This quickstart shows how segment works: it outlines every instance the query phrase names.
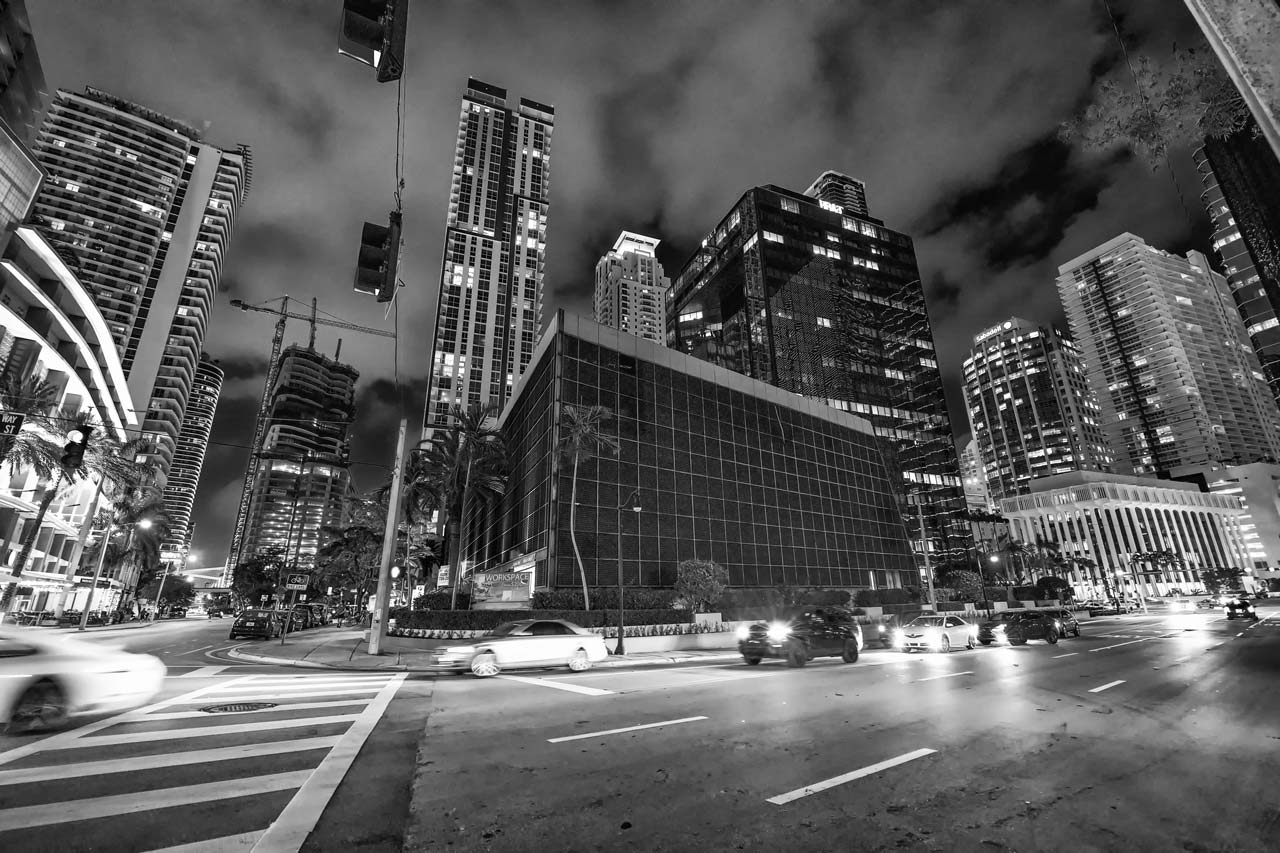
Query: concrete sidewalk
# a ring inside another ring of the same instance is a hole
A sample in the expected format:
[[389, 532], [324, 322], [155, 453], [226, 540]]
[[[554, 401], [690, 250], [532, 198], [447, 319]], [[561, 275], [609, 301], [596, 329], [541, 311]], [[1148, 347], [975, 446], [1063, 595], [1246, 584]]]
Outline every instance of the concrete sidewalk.
[[[261, 641], [229, 650], [227, 654], [233, 659], [245, 662], [311, 668], [363, 671], [440, 672], [444, 671], [429, 665], [429, 653], [422, 646], [423, 641], [389, 636], [384, 642], [383, 655], [369, 655], [364, 631], [326, 627], [288, 635], [283, 645], [279, 640]], [[609, 668], [667, 664], [700, 661], [736, 660], [740, 657], [734, 648], [637, 653], [615, 656], [594, 664], [592, 668]], [[440, 640], [439, 645], [446, 645], [451, 641]]]

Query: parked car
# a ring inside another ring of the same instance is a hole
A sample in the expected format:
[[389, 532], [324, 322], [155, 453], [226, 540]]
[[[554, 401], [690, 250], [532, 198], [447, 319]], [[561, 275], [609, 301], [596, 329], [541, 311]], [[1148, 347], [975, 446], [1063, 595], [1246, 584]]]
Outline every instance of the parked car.
[[465, 673], [469, 671], [478, 677], [490, 677], [506, 669], [524, 667], [568, 666], [572, 671], [584, 671], [608, 656], [603, 637], [577, 625], [563, 620], [523, 620], [504, 623], [486, 635], [432, 649], [429, 665], [436, 669]]
[[90, 713], [112, 713], [142, 706], [158, 694], [163, 685], [166, 668], [159, 659], [151, 655], [130, 653], [114, 647], [20, 629], [0, 630], [0, 732], [20, 733], [56, 728], [72, 716]]
[[308, 604], [307, 606], [310, 610], [312, 614], [312, 623], [317, 626], [329, 625], [331, 621], [329, 606], [322, 604]]
[[187, 608], [181, 607], [173, 607], [168, 610], [165, 618], [172, 619], [185, 619], [188, 613]]
[[1021, 611], [1005, 611], [998, 612], [992, 619], [982, 622], [978, 628], [978, 641], [983, 645], [989, 645], [993, 643], [1006, 641], [1005, 631], [1008, 623], [1012, 617]]
[[284, 611], [286, 624], [290, 626], [290, 630], [304, 630], [312, 627], [314, 617], [310, 608], [304, 604], [299, 604], [294, 606], [290, 610]]
[[1042, 639], [1051, 644], [1056, 644], [1063, 634], [1062, 621], [1049, 611], [1024, 611], [1009, 621], [1006, 627], [1006, 636], [1011, 645], [1024, 645], [1030, 639]]
[[266, 639], [280, 636], [282, 629], [279, 612], [271, 609], [259, 608], [252, 608], [241, 611], [235, 618], [229, 634], [229, 639], [234, 640], [240, 637], [260, 637]]
[[919, 615], [902, 627], [895, 637], [895, 646], [907, 652], [918, 649], [927, 651], [948, 652], [961, 645], [971, 649], [978, 643], [978, 626], [956, 615]]
[[864, 644], [862, 628], [848, 609], [837, 606], [818, 606], [806, 605], [785, 610], [780, 619], [770, 622], [760, 621], [738, 629], [738, 649], [747, 665], [757, 665], [765, 658], [783, 658], [791, 668], [804, 666], [808, 661], [821, 656], [839, 656], [847, 663], [855, 663]]

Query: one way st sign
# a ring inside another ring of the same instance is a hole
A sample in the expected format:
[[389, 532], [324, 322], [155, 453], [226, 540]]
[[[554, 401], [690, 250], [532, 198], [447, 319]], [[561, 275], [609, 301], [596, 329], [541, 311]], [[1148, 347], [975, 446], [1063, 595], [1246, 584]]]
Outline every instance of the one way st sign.
[[20, 432], [25, 420], [25, 416], [21, 413], [3, 412], [0, 415], [0, 436], [15, 436]]

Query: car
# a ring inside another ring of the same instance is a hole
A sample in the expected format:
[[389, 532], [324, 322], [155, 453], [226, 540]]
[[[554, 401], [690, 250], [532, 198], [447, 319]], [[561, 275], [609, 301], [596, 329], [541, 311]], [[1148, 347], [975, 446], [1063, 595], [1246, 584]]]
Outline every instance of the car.
[[1257, 615], [1252, 602], [1246, 595], [1238, 595], [1227, 600], [1223, 606], [1224, 611], [1228, 620], [1232, 620], [1238, 617], [1248, 619], [1258, 619]]
[[926, 614], [917, 617], [904, 625], [895, 635], [895, 646], [906, 652], [910, 652], [917, 649], [928, 651], [947, 652], [962, 645], [971, 649], [978, 643], [979, 626], [954, 615]]
[[1030, 610], [1021, 612], [1008, 622], [1006, 628], [1006, 636], [1011, 645], [1025, 645], [1030, 639], [1042, 639], [1051, 644], [1056, 644], [1065, 631], [1058, 611], [1044, 611]]
[[1195, 610], [1197, 604], [1189, 598], [1178, 598], [1169, 600], [1169, 610], [1172, 612], [1186, 612]]
[[747, 665], [756, 665], [766, 658], [782, 658], [791, 667], [801, 667], [814, 658], [825, 656], [840, 656], [845, 663], [856, 663], [864, 644], [863, 633], [852, 612], [840, 606], [808, 606], [795, 607], [784, 610], [776, 620], [755, 622], [749, 625], [740, 626], [737, 633], [739, 651]]
[[1268, 589], [1264, 588], [1258, 588], [1254, 593], [1254, 598], [1264, 599], [1272, 597], [1274, 595]]
[[990, 645], [996, 642], [1002, 642], [1006, 641], [1005, 632], [1008, 621], [1020, 611], [1010, 611], [1006, 610], [998, 613], [991, 619], [981, 623], [978, 628], [978, 641], [983, 645]]
[[172, 619], [185, 619], [188, 612], [186, 608], [180, 607], [172, 607], [167, 612], [165, 618]]
[[288, 609], [280, 611], [289, 631], [304, 630], [312, 627], [313, 613], [306, 605], [298, 604]]
[[241, 611], [235, 618], [229, 634], [229, 639], [234, 640], [240, 637], [260, 637], [268, 640], [281, 634], [282, 628], [278, 611], [262, 608], [252, 608]]
[[1216, 609], [1219, 605], [1216, 597], [1212, 597], [1199, 600], [1195, 603], [1195, 609], [1207, 609], [1209, 610]]
[[554, 619], [526, 619], [501, 624], [488, 633], [470, 640], [431, 649], [428, 665], [433, 669], [451, 671], [461, 674], [469, 671], [477, 677], [492, 677], [509, 668], [566, 666], [574, 672], [585, 671], [608, 656], [603, 637], [571, 622]]
[[1074, 612], [1068, 609], [1048, 609], [1040, 611], [1054, 618], [1055, 626], [1062, 637], [1069, 634], [1074, 637], [1080, 637], [1080, 625]]
[[317, 626], [329, 625], [331, 621], [330, 610], [328, 606], [323, 604], [314, 603], [307, 605], [312, 614], [313, 620], [313, 624]]
[[123, 711], [142, 706], [156, 696], [162, 688], [167, 668], [153, 655], [130, 653], [112, 645], [87, 642], [48, 634], [31, 629], [0, 629], [0, 732], [17, 734], [57, 728], [72, 716]]

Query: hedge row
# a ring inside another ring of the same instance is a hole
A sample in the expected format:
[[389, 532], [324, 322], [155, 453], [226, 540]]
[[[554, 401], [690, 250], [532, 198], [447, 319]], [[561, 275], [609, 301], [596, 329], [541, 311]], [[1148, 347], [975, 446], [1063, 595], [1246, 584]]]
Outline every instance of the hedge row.
[[[616, 625], [617, 610], [413, 610], [398, 607], [390, 612], [390, 618], [396, 620], [396, 629], [488, 630], [506, 622], [528, 619], [561, 619], [588, 628]], [[657, 625], [691, 622], [690, 612], [670, 609], [628, 609], [625, 614], [625, 623], [629, 625]]]
[[[674, 609], [679, 596], [674, 590], [666, 589], [630, 588], [625, 590], [626, 609], [647, 610]], [[560, 589], [555, 590], [534, 592], [531, 602], [533, 610], [585, 611], [582, 589]], [[448, 590], [435, 590], [415, 598], [413, 604], [413, 610], [450, 610], [451, 594]], [[589, 590], [591, 610], [617, 608], [617, 587], [602, 587]], [[459, 590], [457, 598], [457, 609], [470, 609], [470, 593]]]

